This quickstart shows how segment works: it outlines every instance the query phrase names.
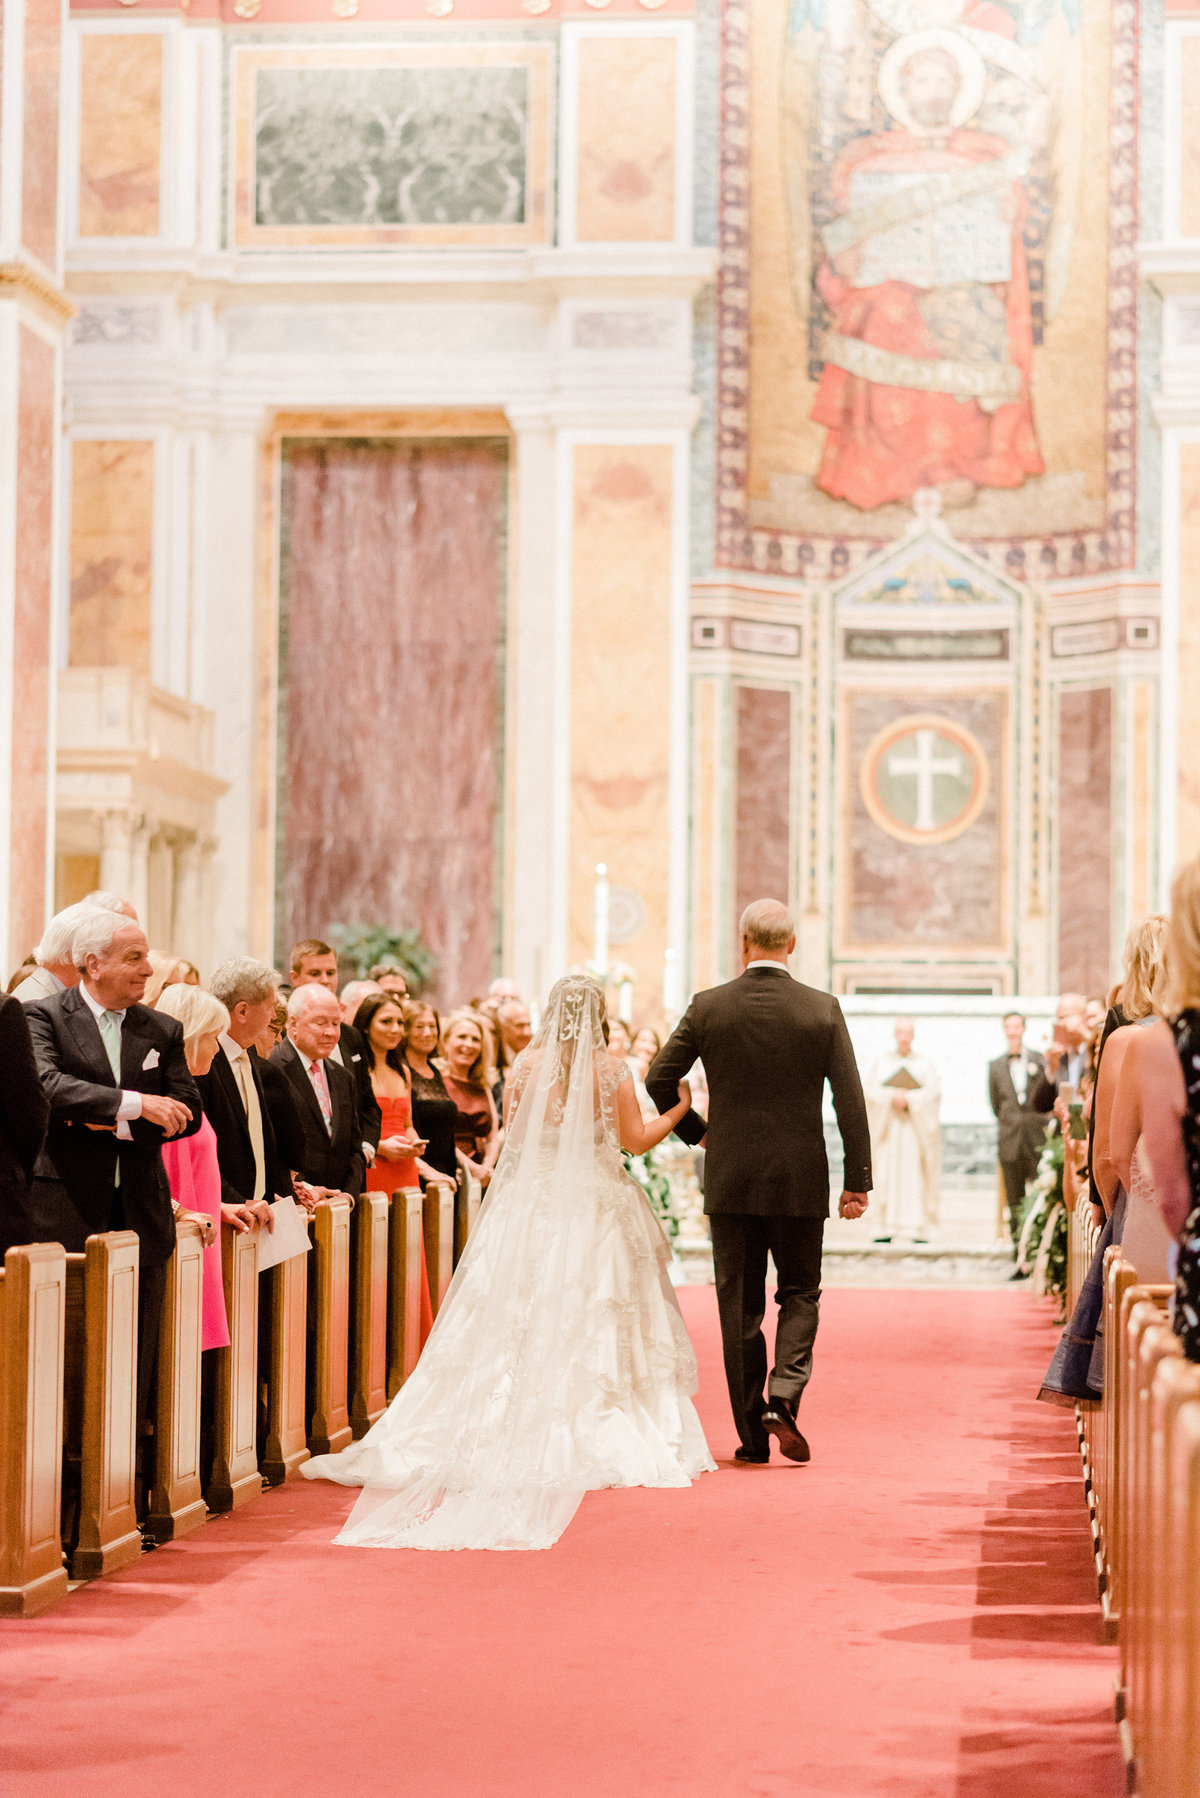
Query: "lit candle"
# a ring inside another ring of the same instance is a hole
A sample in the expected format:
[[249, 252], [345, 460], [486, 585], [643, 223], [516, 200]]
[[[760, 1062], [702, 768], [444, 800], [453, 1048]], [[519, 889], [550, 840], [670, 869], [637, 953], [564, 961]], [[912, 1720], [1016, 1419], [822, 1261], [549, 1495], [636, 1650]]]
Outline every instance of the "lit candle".
[[609, 889], [606, 864], [596, 864], [596, 877], [594, 893], [594, 940], [593, 971], [601, 981], [605, 980], [608, 972], [609, 954]]

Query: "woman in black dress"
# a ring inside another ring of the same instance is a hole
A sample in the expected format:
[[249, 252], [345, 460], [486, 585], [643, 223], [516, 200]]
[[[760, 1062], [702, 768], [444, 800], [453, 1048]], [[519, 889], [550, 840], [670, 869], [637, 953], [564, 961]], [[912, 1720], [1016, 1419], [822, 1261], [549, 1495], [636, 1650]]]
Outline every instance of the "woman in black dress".
[[455, 1139], [457, 1108], [432, 1060], [438, 1051], [441, 1033], [440, 1018], [433, 1007], [421, 1001], [411, 1001], [403, 1008], [407, 1035], [403, 1055], [410, 1073], [413, 1127], [428, 1145], [417, 1167], [423, 1179], [439, 1174], [456, 1184], [458, 1170]]

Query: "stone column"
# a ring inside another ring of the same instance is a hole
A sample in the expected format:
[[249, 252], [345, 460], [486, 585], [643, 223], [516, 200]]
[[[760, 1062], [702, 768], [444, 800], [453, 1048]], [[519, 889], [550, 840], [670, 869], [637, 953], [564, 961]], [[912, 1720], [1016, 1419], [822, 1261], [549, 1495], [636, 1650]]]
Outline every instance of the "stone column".
[[128, 895], [145, 929], [149, 932], [149, 858], [151, 842], [156, 828], [156, 822], [148, 817], [134, 814], [130, 838], [130, 871]]
[[134, 815], [126, 809], [102, 812], [100, 816], [101, 838], [100, 869], [100, 885], [103, 889], [115, 891], [132, 898], [132, 862], [131, 851]]

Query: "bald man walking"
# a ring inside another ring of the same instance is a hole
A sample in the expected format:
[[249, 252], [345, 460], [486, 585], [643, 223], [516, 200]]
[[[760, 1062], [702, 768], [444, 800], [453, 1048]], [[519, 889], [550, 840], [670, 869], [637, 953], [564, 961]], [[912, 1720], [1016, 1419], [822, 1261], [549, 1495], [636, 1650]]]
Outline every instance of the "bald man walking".
[[[708, 1125], [693, 1110], [675, 1127], [686, 1143], [705, 1142], [705, 1213], [709, 1215], [726, 1376], [740, 1444], [734, 1459], [743, 1464], [766, 1464], [773, 1435], [787, 1459], [806, 1463], [811, 1452], [796, 1423], [798, 1403], [810, 1376], [818, 1318], [823, 1228], [829, 1209], [829, 1178], [822, 1117], [824, 1082], [830, 1083], [844, 1150], [844, 1184], [839, 1215], [857, 1219], [865, 1212], [872, 1183], [869, 1122], [853, 1050], [837, 998], [794, 981], [786, 964], [797, 942], [791, 913], [778, 901], [760, 900], [747, 907], [741, 921], [743, 974], [724, 985], [699, 993], [647, 1073], [646, 1086], [661, 1114], [677, 1102], [677, 1087], [697, 1059], [704, 1064], [711, 1096]], [[764, 1319], [768, 1251], [776, 1264], [779, 1315], [768, 1391]]]

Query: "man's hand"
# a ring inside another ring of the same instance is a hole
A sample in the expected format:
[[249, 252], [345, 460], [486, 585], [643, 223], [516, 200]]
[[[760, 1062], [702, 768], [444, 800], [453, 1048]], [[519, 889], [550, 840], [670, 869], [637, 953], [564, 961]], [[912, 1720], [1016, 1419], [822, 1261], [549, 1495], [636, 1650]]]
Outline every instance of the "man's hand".
[[265, 1227], [268, 1233], [273, 1232], [273, 1212], [269, 1203], [264, 1198], [246, 1203], [245, 1210], [253, 1216], [260, 1227]]
[[186, 1128], [192, 1117], [190, 1109], [181, 1102], [162, 1095], [146, 1094], [142, 1096], [142, 1118], [162, 1129], [166, 1137], [172, 1137]]
[[310, 1213], [314, 1211], [318, 1202], [327, 1195], [327, 1189], [320, 1187], [315, 1187], [297, 1177], [294, 1181], [295, 1194], [297, 1201]]
[[843, 1191], [839, 1201], [839, 1215], [845, 1219], [857, 1219], [864, 1215], [868, 1207], [869, 1201], [869, 1194]]
[[234, 1205], [222, 1202], [221, 1207], [222, 1222], [236, 1233], [240, 1234], [249, 1232], [255, 1226], [255, 1217], [250, 1204]]

